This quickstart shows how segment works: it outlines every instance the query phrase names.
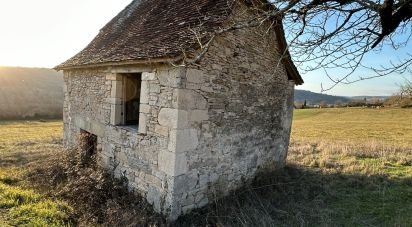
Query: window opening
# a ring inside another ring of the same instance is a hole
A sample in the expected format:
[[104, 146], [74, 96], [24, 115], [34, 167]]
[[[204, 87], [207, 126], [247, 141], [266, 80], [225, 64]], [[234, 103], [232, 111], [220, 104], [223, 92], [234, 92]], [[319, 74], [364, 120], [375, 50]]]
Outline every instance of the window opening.
[[139, 108], [140, 104], [141, 82], [141, 73], [136, 74], [125, 74], [123, 78], [123, 125], [137, 125], [139, 122]]

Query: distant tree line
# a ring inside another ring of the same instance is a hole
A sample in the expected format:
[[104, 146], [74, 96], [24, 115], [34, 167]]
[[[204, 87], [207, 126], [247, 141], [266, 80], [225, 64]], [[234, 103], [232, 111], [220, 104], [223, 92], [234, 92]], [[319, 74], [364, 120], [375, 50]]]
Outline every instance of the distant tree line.
[[295, 110], [296, 109], [301, 109], [322, 108], [336, 108], [355, 107], [376, 108], [380, 107], [384, 107], [386, 100], [377, 98], [368, 99], [364, 98], [365, 99], [351, 99], [350, 101], [346, 101], [338, 100], [334, 103], [329, 103], [325, 101], [321, 101], [318, 103], [313, 103], [309, 104], [305, 101], [306, 102], [300, 102], [298, 101], [294, 103]]

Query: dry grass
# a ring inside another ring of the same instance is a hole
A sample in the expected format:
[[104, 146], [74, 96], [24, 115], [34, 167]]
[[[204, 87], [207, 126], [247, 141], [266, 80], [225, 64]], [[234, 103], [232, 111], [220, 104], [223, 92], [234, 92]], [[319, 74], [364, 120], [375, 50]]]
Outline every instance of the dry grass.
[[165, 222], [161, 216], [155, 213], [144, 199], [128, 191], [127, 186], [127, 181], [124, 179], [117, 179], [110, 173], [96, 165], [94, 158], [86, 157], [80, 150], [68, 152], [56, 151], [56, 154], [43, 161], [32, 164], [30, 172], [26, 176], [33, 186], [38, 190], [48, 194], [50, 196], [65, 200], [74, 207], [76, 208], [76, 220], [78, 226], [143, 226], [149, 223], [161, 224]]
[[49, 121], [45, 122], [33, 121], [9, 121], [1, 122], [0, 120], [0, 150], [1, 152], [1, 147], [5, 148], [11, 145], [29, 145], [34, 143], [39, 144], [46, 144], [50, 142], [57, 141], [61, 140], [62, 136], [62, 129], [63, 125], [61, 121]]
[[0, 122], [0, 176], [0, 226], [79, 226], [126, 226], [132, 224], [136, 226], [141, 226], [147, 223], [164, 223], [164, 219], [153, 212], [150, 206], [139, 197], [132, 194], [127, 191], [123, 182], [115, 179], [109, 173], [95, 165], [84, 165], [79, 152], [63, 152], [61, 143], [62, 131], [62, 122], [57, 121], [41, 122], [15, 121], [13, 122]]
[[292, 134], [292, 139], [309, 143], [324, 142], [333, 144], [337, 143], [342, 144], [379, 144], [390, 146], [401, 147], [412, 147], [412, 109], [372, 109], [350, 108], [340, 108], [338, 109], [316, 109], [296, 110], [294, 114], [294, 118]]
[[[412, 220], [412, 125], [412, 111], [403, 109], [376, 110], [370, 109], [327, 109], [325, 110], [300, 110], [296, 112], [287, 167], [277, 172], [263, 176], [226, 198], [216, 200], [209, 206], [180, 218], [174, 225], [179, 226], [412, 226]], [[75, 212], [84, 214], [83, 219], [77, 215], [76, 220], [85, 226], [94, 226], [97, 222], [104, 226], [140, 226], [144, 225], [163, 226], [165, 222], [160, 217], [154, 216], [150, 208], [142, 201], [125, 192], [113, 190], [98, 191], [108, 183], [113, 186], [109, 181], [98, 181], [94, 180], [102, 177], [101, 173], [87, 169], [73, 173], [72, 178], [82, 178], [82, 180], [68, 180], [67, 171], [63, 171], [63, 177], [57, 173], [65, 168], [60, 153], [55, 152], [62, 147], [46, 135], [38, 139], [32, 123], [17, 123], [0, 125], [11, 133], [4, 133], [3, 144], [4, 148], [1, 152], [0, 182], [17, 187], [28, 187], [26, 175], [21, 172], [22, 167], [44, 166], [42, 173], [37, 167], [37, 179], [42, 179], [41, 185], [48, 189], [52, 189], [59, 193], [52, 194], [73, 202], [76, 195], [83, 195], [75, 207]], [[61, 127], [57, 121], [49, 123], [37, 123], [42, 131], [58, 136], [54, 129]], [[16, 140], [12, 132], [15, 124], [28, 131], [25, 139]], [[0, 208], [0, 225], [10, 223], [15, 218]], [[91, 200], [87, 199], [87, 192], [94, 193]], [[57, 178], [64, 181], [55, 183]], [[92, 212], [95, 207], [99, 212]], [[35, 141], [22, 143], [18, 141]]]
[[66, 226], [73, 223], [73, 208], [64, 202], [56, 199], [50, 199], [48, 196], [33, 190], [33, 186], [26, 181], [25, 174], [31, 164], [46, 159], [55, 153], [55, 151], [61, 149], [61, 136], [62, 122], [21, 122], [4, 122], [0, 123], [0, 226]]

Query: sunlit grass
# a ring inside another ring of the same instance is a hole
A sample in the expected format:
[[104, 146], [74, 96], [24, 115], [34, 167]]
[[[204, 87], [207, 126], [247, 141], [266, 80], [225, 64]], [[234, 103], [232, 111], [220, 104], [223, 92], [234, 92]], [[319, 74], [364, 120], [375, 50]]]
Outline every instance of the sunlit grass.
[[70, 223], [70, 216], [73, 212], [73, 209], [65, 203], [60, 201], [53, 201], [45, 198], [41, 195], [29, 189], [25, 189], [21, 187], [11, 186], [1, 183], [0, 184], [0, 210], [2, 210], [3, 216], [7, 216], [9, 220], [8, 224], [15, 226], [50, 226], [68, 226]]
[[69, 226], [71, 223], [71, 216], [74, 210], [64, 202], [57, 200], [51, 200], [31, 189], [24, 178], [25, 171], [30, 163], [43, 159], [57, 149], [61, 148], [58, 142], [62, 139], [62, 121], [42, 122], [36, 122], [18, 121], [16, 122], [0, 122], [0, 226], [34, 226], [38, 227], [55, 226]]
[[54, 227], [67, 226], [71, 226], [70, 215], [73, 214], [73, 209], [66, 203], [60, 201], [44, 200], [39, 202], [33, 203], [28, 203], [11, 209], [10, 214], [13, 220], [13, 225], [39, 226], [50, 226]]
[[296, 140], [310, 142], [323, 141], [343, 143], [359, 143], [357, 144], [372, 143], [400, 147], [412, 147], [412, 109], [374, 109], [341, 108], [337, 109], [315, 109], [295, 110], [294, 116], [295, 120], [293, 123], [292, 138]]
[[32, 121], [11, 121], [9, 122], [0, 122], [0, 150], [5, 149], [9, 146], [15, 144], [33, 143], [46, 142], [50, 141], [54, 139], [62, 139], [62, 127], [63, 125], [61, 121], [40, 122]]

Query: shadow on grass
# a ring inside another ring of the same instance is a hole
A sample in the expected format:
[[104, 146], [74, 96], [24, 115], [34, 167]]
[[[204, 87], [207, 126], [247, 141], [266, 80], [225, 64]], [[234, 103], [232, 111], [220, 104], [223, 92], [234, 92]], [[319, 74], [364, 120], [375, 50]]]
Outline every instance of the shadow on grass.
[[17, 146], [13, 149], [15, 151], [11, 152], [0, 152], [0, 168], [8, 168], [23, 167], [31, 163], [41, 160], [46, 159], [49, 155], [51, 155], [46, 152], [42, 151], [28, 151], [27, 147], [21, 147]]
[[245, 187], [222, 199], [215, 201], [207, 207], [180, 218], [174, 225], [179, 226], [311, 226], [412, 226], [412, 178], [394, 179], [381, 175], [365, 176], [361, 175], [325, 174], [318, 169], [308, 169], [295, 166], [288, 166], [283, 170], [263, 176], [253, 182], [251, 186]]

